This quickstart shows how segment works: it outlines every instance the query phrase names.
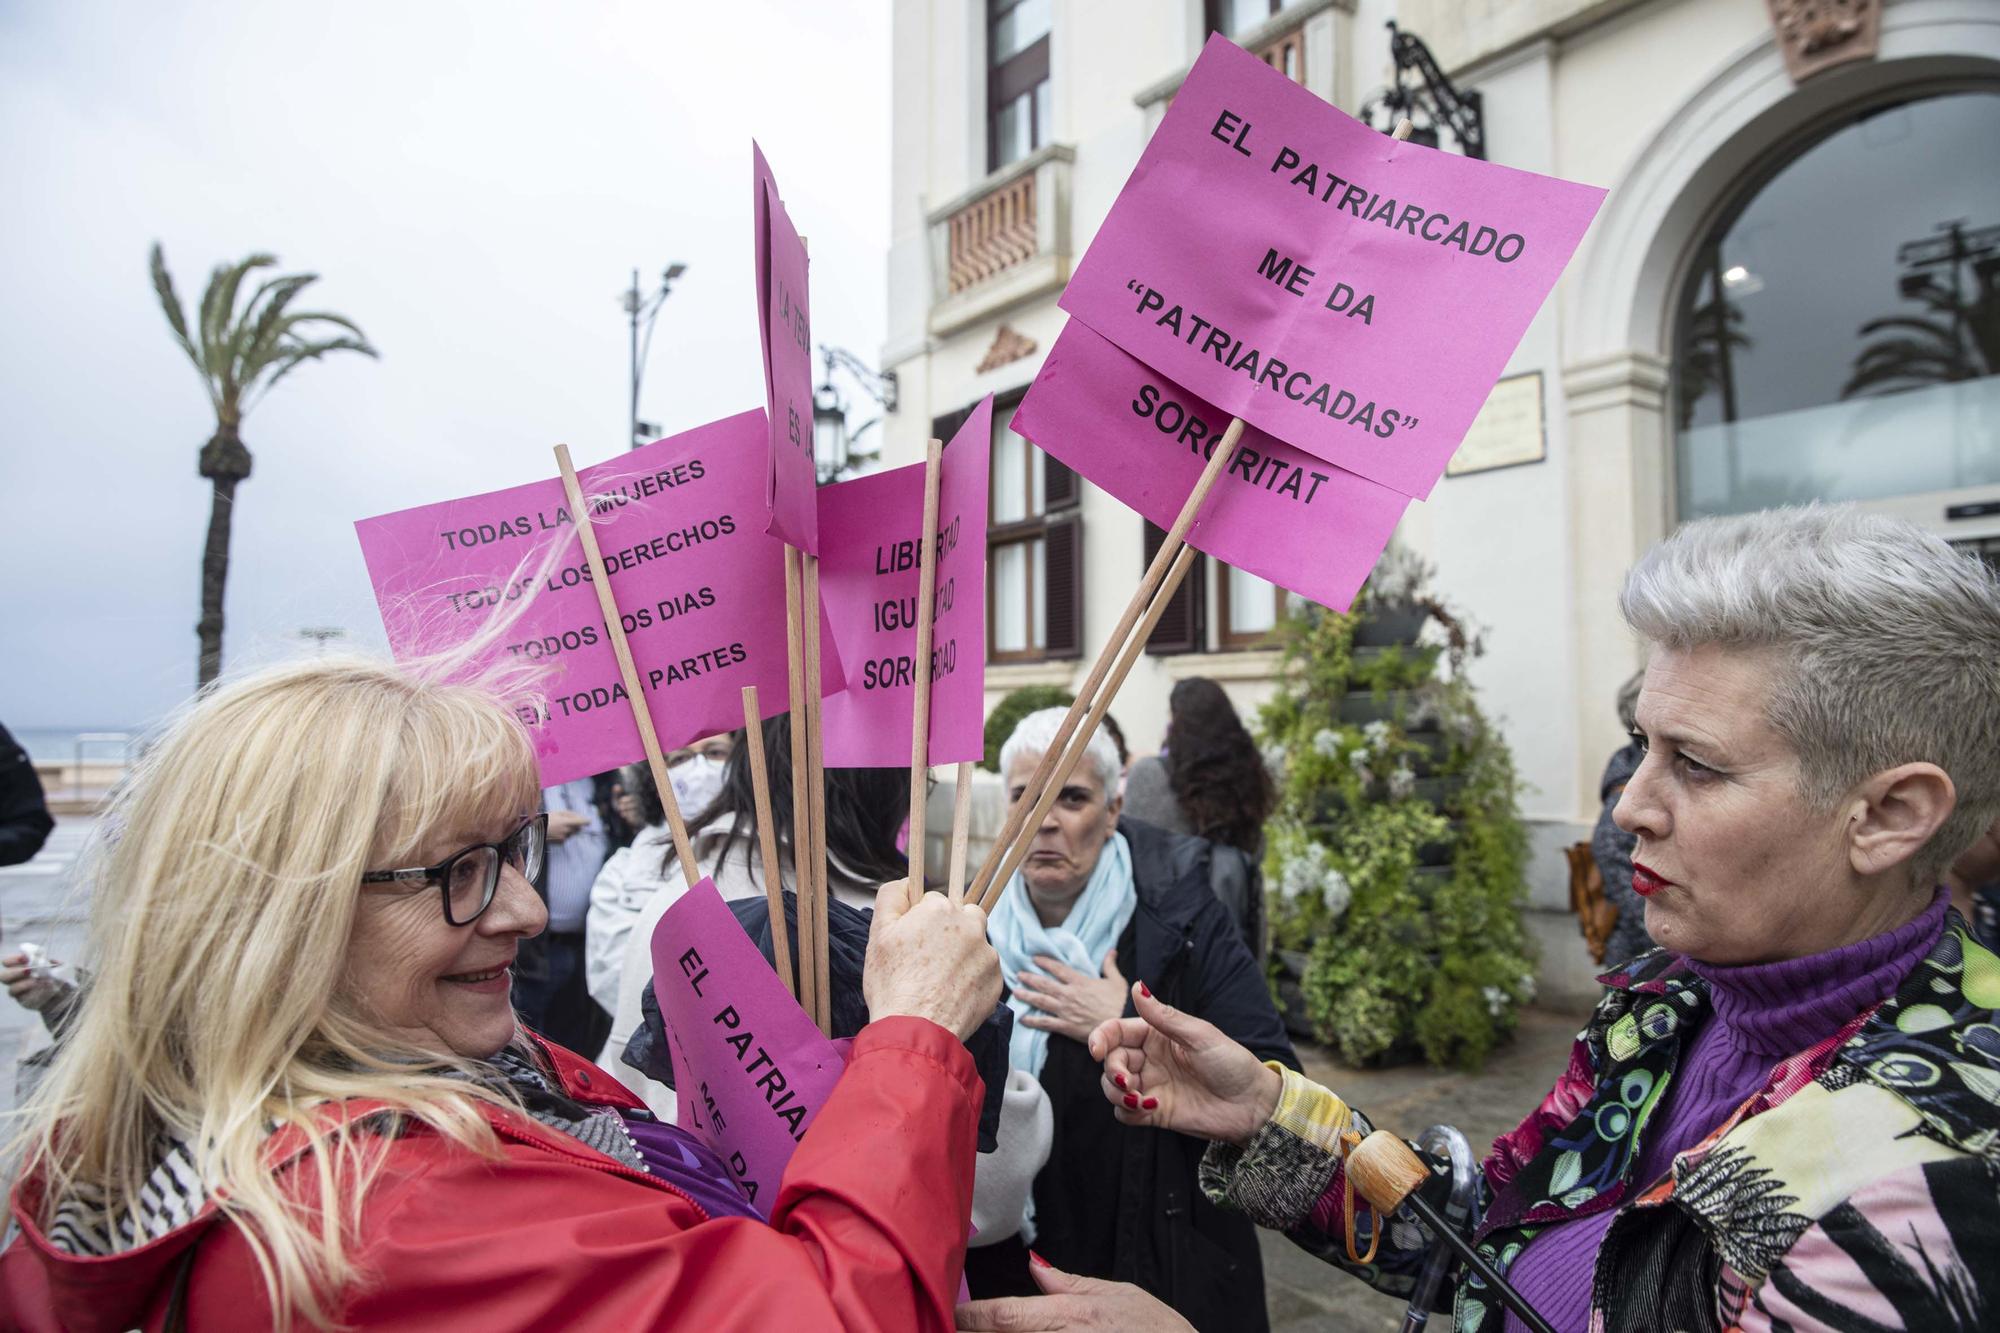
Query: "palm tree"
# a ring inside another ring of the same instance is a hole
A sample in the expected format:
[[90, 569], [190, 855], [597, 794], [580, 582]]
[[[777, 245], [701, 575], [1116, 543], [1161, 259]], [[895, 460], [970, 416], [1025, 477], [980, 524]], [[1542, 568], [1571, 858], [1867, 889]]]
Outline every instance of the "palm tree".
[[[216, 416], [216, 429], [199, 454], [199, 475], [212, 483], [212, 506], [202, 561], [198, 688], [207, 686], [219, 675], [222, 663], [223, 607], [235, 490], [252, 472], [252, 459], [239, 434], [243, 417], [297, 365], [341, 350], [379, 356], [356, 325], [341, 315], [316, 311], [287, 313], [288, 304], [318, 275], [283, 275], [264, 280], [240, 311], [235, 307], [240, 286], [249, 270], [276, 265], [275, 256], [255, 253], [235, 265], [219, 265], [212, 271], [199, 311], [199, 328], [192, 333], [166, 266], [159, 243], [151, 251], [151, 281], [176, 339], [202, 378]], [[326, 325], [346, 332], [324, 337]]]
[[1744, 311], [1725, 297], [1708, 301], [1693, 308], [1684, 324], [1686, 331], [1679, 366], [1679, 427], [1688, 430], [1701, 399], [1714, 389], [1722, 390], [1721, 420], [1728, 422], [1736, 419], [1733, 367], [1734, 357], [1752, 348], [1754, 339], [1742, 329]]
[[1874, 319], [1860, 326], [1860, 336], [1874, 338], [1857, 354], [1849, 379], [1842, 387], [1842, 397], [1873, 393], [1889, 393], [1936, 383], [1969, 380], [2000, 372], [2000, 306], [1991, 287], [1981, 298], [1961, 306], [1947, 293], [1928, 288], [1919, 295], [1930, 309], [1931, 317], [1895, 316]]
[[[1986, 228], [1968, 238], [1959, 223], [1947, 225], [1951, 249], [1941, 258], [1949, 262], [1949, 286], [1935, 275], [1909, 268], [1899, 281], [1900, 296], [1923, 304], [1926, 315], [1898, 314], [1871, 320], [1860, 326], [1859, 337], [1871, 339], [1857, 354], [1849, 378], [1841, 390], [1843, 398], [1864, 394], [1886, 394], [1937, 383], [1965, 381], [2000, 374], [2000, 257], [1993, 252], [2000, 243], [2000, 228]], [[1968, 297], [1963, 280], [1963, 270], [1969, 270], [1972, 288]]]

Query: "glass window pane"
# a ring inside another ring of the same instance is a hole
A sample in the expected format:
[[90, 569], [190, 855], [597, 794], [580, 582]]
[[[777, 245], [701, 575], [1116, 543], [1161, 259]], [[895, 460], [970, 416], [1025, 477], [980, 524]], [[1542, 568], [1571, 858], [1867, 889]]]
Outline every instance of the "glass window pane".
[[1029, 573], [1029, 586], [1032, 590], [1031, 603], [1033, 610], [1031, 637], [1032, 646], [1039, 651], [1047, 646], [1047, 628], [1045, 584], [1046, 559], [1045, 554], [1046, 539], [1037, 538], [1028, 544], [1030, 556]]
[[990, 485], [992, 522], [996, 525], [1020, 521], [1030, 516], [1026, 454], [1031, 446], [1005, 425], [996, 423]]
[[1052, 141], [1052, 81], [1045, 79], [1032, 89], [1034, 108], [1032, 143], [1031, 151], [1045, 146]]
[[1028, 587], [1028, 552], [1025, 544], [1016, 542], [994, 547], [991, 552], [991, 579], [990, 600], [993, 630], [992, 650], [996, 653], [1011, 653], [1023, 651], [1029, 646], [1026, 595]]
[[1047, 512], [1046, 489], [1046, 457], [1039, 448], [1030, 444], [1025, 446], [1028, 452], [1029, 494], [1030, 512], [1039, 517]]
[[995, 112], [994, 127], [996, 166], [1004, 166], [1025, 157], [1031, 150], [1031, 91], [1016, 97]]
[[1052, 0], [1020, 0], [994, 19], [989, 62], [995, 65], [1024, 50], [1051, 31]]
[[1277, 12], [1280, 6], [1273, 0], [1224, 0], [1222, 10], [1226, 33], [1233, 35], [1242, 33], [1264, 22]]
[[1878, 109], [1842, 126], [1788, 163], [1706, 239], [1682, 297], [1676, 372], [1680, 513], [1686, 518], [1813, 500], [1863, 500], [2000, 483], [2000, 286], [2000, 172], [1966, 170], [1966, 163], [1989, 160], [2000, 137], [2000, 94], [1966, 91]]
[[1267, 633], [1276, 626], [1277, 589], [1271, 583], [1232, 566], [1228, 568], [1228, 632], [1231, 636]]

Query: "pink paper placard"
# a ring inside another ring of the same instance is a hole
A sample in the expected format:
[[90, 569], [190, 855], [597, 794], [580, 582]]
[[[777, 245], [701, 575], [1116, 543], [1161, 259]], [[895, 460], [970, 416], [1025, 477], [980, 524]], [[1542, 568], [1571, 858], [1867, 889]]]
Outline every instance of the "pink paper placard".
[[[763, 532], [765, 414], [755, 409], [634, 450], [577, 473], [586, 497], [601, 497], [595, 531], [660, 741], [665, 749], [742, 725], [741, 686], [756, 684], [767, 716], [788, 709], [782, 543]], [[476, 680], [498, 662], [546, 667], [536, 686], [542, 697], [516, 707], [534, 736], [545, 786], [596, 773], [642, 758], [643, 750], [559, 476], [542, 481], [362, 520], [355, 524], [392, 650], [399, 661], [448, 653], [472, 643], [496, 616], [514, 617], [500, 635], [470, 652], [453, 677]], [[844, 680], [822, 600], [823, 692], [838, 691]]]
[[813, 451], [812, 377], [807, 252], [786, 211], [769, 165], [753, 140], [755, 267], [769, 424], [766, 531], [789, 544], [818, 555], [816, 480]]
[[1421, 499], [1431, 490], [1600, 206], [1603, 190], [1393, 140], [1354, 120], [1219, 35], [1209, 40], [1073, 276], [1059, 304], [1099, 333], [1204, 400], [1315, 456]]
[[705, 879], [683, 894], [663, 915], [650, 940], [655, 988], [675, 1074], [678, 1124], [704, 1137], [727, 1163], [751, 1200], [767, 1215], [775, 1203], [785, 1166], [846, 1067], [844, 1044], [828, 1040], [799, 1007], [723, 901], [711, 880]]
[[[889, 767], [909, 765], [916, 679], [916, 627], [925, 465], [915, 464], [820, 489], [820, 593], [848, 672], [847, 688], [821, 706], [825, 763], [837, 767]], [[978, 406], [942, 452], [928, 754], [931, 765], [978, 761], [984, 754], [985, 539], [991, 447], [991, 396]]]
[[[1014, 417], [1011, 427], [1161, 528], [1170, 528], [1229, 422], [1229, 415], [1195, 397], [1073, 319], [1061, 333]], [[1402, 493], [1331, 465], [1247, 426], [1231, 464], [1215, 485], [1187, 536], [1191, 546], [1335, 610], [1345, 610], [1375, 564], [1410, 500]]]

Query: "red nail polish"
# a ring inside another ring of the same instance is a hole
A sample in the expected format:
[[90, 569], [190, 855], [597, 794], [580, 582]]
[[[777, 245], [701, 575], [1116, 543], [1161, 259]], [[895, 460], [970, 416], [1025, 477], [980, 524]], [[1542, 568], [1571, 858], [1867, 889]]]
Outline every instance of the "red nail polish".
[[1153, 998], [1149, 988], [1142, 981], [1139, 986], [1140, 994], [1148, 998]]
[[1150, 1111], [1156, 1109], [1159, 1104], [1157, 1098], [1149, 1097], [1143, 1101], [1142, 1105], [1143, 1109]]
[[1034, 1251], [1030, 1250], [1029, 1255], [1031, 1262], [1037, 1266], [1046, 1268], [1053, 1267], [1050, 1263]]
[[1117, 1087], [1124, 1090], [1127, 1086], [1127, 1080], [1123, 1074], [1114, 1075], [1114, 1080]]
[[1139, 1105], [1139, 1099], [1136, 1095], [1128, 1094], [1123, 1098], [1124, 1104], [1127, 1108], [1136, 1109]]

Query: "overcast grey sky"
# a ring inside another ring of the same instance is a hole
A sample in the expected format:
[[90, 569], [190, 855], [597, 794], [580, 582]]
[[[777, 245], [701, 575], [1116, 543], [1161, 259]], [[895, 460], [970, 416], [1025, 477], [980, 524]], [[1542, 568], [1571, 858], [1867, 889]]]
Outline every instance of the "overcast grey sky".
[[641, 415], [674, 431], [763, 402], [752, 284], [750, 138], [760, 140], [813, 252], [813, 336], [874, 358], [882, 340], [887, 212], [889, 30], [886, 0], [731, 0], [727, 3], [350, 0], [338, 5], [0, 0], [0, 154], [9, 202], [0, 212], [0, 569], [0, 720], [12, 727], [142, 725], [187, 698], [195, 676], [199, 557], [210, 497], [194, 466], [213, 419], [196, 375], [170, 337], [147, 279], [147, 247], [161, 240], [183, 301], [197, 300], [212, 264], [262, 250], [321, 278], [304, 303], [353, 317], [382, 351], [381, 362], [349, 355], [298, 369], [244, 425], [256, 472], [238, 493], [225, 648], [232, 668], [298, 651], [300, 626], [341, 625], [362, 645], [382, 642], [351, 524], [356, 518], [546, 476], [558, 440], [588, 464], [623, 446], [628, 334], [617, 299], [635, 265], [651, 278], [672, 259], [689, 264], [655, 332]]

